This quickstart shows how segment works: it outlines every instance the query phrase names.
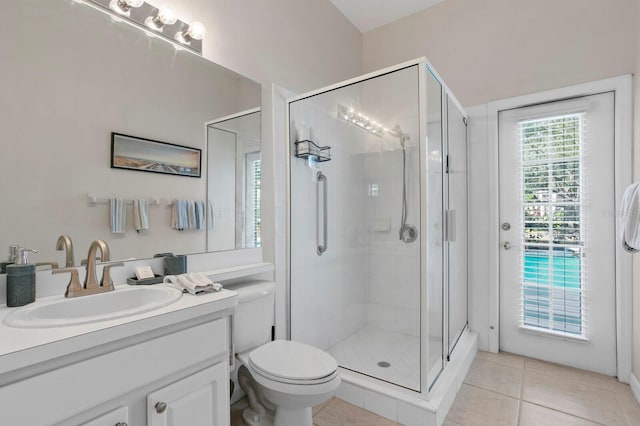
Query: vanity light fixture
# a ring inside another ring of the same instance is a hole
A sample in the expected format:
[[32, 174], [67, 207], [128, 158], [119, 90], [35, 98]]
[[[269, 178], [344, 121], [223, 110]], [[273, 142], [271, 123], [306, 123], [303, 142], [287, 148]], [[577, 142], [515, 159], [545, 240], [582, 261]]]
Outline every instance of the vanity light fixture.
[[198, 21], [193, 21], [189, 26], [186, 31], [180, 31], [176, 33], [175, 37], [178, 42], [185, 44], [190, 44], [192, 40], [202, 40], [206, 34], [206, 30], [203, 24]]
[[110, 15], [114, 20], [132, 25], [142, 30], [150, 37], [156, 36], [174, 45], [178, 51], [184, 49], [201, 55], [205, 28], [202, 23], [195, 21], [189, 24], [178, 19], [174, 11], [164, 7], [157, 8], [143, 0], [73, 0], [79, 3], [87, 5]]
[[384, 133], [389, 131], [387, 128], [375, 120], [351, 108], [338, 104], [338, 117], [367, 131], [377, 136], [382, 137]]
[[139, 8], [144, 4], [144, 0], [111, 0], [109, 6], [110, 9], [121, 15], [129, 17], [131, 12], [131, 8]]
[[175, 13], [172, 9], [167, 8], [163, 8], [158, 10], [157, 14], [154, 16], [150, 16], [145, 19], [146, 26], [152, 29], [157, 31], [161, 31], [165, 25], [174, 25], [177, 21], [177, 17]]

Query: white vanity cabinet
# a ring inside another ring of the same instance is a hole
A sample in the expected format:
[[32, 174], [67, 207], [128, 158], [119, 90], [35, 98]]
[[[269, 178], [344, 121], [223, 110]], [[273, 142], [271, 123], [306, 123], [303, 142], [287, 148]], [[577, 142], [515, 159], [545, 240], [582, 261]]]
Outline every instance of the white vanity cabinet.
[[121, 407], [117, 409], [102, 415], [86, 423], [82, 424], [82, 426], [133, 426], [129, 422], [128, 407]]
[[227, 426], [229, 422], [229, 389], [228, 366], [222, 362], [163, 388], [148, 395], [147, 400], [147, 426]]
[[[85, 354], [73, 354], [79, 358], [57, 369], [53, 364], [51, 369], [40, 374], [0, 387], [0, 403], [1, 423], [9, 425], [113, 426], [136, 425], [170, 426], [227, 425], [229, 421], [229, 310], [220, 312], [158, 329], [92, 349]], [[124, 416], [112, 415], [124, 406], [128, 411]]]

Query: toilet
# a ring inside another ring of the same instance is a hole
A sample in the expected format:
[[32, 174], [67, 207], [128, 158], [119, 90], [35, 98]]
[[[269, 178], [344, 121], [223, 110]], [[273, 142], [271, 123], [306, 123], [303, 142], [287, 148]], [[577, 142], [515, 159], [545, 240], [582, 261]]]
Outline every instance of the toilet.
[[234, 310], [233, 329], [233, 343], [238, 363], [238, 383], [247, 396], [250, 406], [242, 413], [246, 425], [312, 426], [312, 407], [328, 400], [336, 391], [340, 383], [340, 379], [337, 362], [331, 355], [313, 346], [294, 341], [280, 340], [272, 341], [272, 328], [274, 324], [275, 306], [275, 283], [268, 281], [250, 281], [234, 285], [228, 289], [238, 292], [239, 304]]

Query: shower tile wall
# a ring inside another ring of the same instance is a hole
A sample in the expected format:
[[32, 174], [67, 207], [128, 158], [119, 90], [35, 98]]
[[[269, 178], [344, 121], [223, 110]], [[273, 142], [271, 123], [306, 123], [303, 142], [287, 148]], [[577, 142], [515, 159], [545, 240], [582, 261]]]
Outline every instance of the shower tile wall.
[[[398, 141], [397, 146], [392, 150], [367, 154], [365, 159], [367, 179], [370, 185], [378, 185], [377, 196], [368, 196], [366, 221], [370, 241], [369, 248], [367, 324], [380, 329], [418, 337], [420, 321], [419, 304], [415, 302], [420, 299], [420, 277], [419, 240], [413, 243], [405, 243], [399, 240], [399, 232], [401, 220], [402, 192], [402, 152]], [[416, 206], [417, 190], [417, 148], [410, 148], [407, 153], [408, 181], [408, 222], [419, 227], [418, 207]]]

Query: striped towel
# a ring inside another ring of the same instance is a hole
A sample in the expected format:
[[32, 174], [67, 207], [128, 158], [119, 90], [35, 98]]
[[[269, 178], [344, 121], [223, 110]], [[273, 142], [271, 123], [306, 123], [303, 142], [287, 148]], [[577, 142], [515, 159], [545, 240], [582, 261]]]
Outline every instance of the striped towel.
[[207, 204], [203, 201], [181, 200], [175, 199], [172, 204], [171, 225], [172, 229], [181, 230], [196, 230], [201, 231], [206, 229], [207, 223], [211, 214], [212, 209], [210, 208], [210, 212], [207, 212]]
[[206, 226], [206, 220], [205, 201], [195, 201], [195, 220], [196, 218], [195, 229], [200, 231], [204, 230]]
[[182, 200], [175, 199], [172, 204], [171, 219], [171, 226], [173, 229], [180, 230], [188, 229], [188, 223], [186, 211], [186, 201]]
[[134, 216], [135, 228], [137, 232], [149, 229], [149, 220], [148, 215], [149, 203], [148, 199], [135, 199], [134, 202]]
[[126, 233], [126, 200], [118, 198], [110, 198], [110, 228], [112, 233]]

